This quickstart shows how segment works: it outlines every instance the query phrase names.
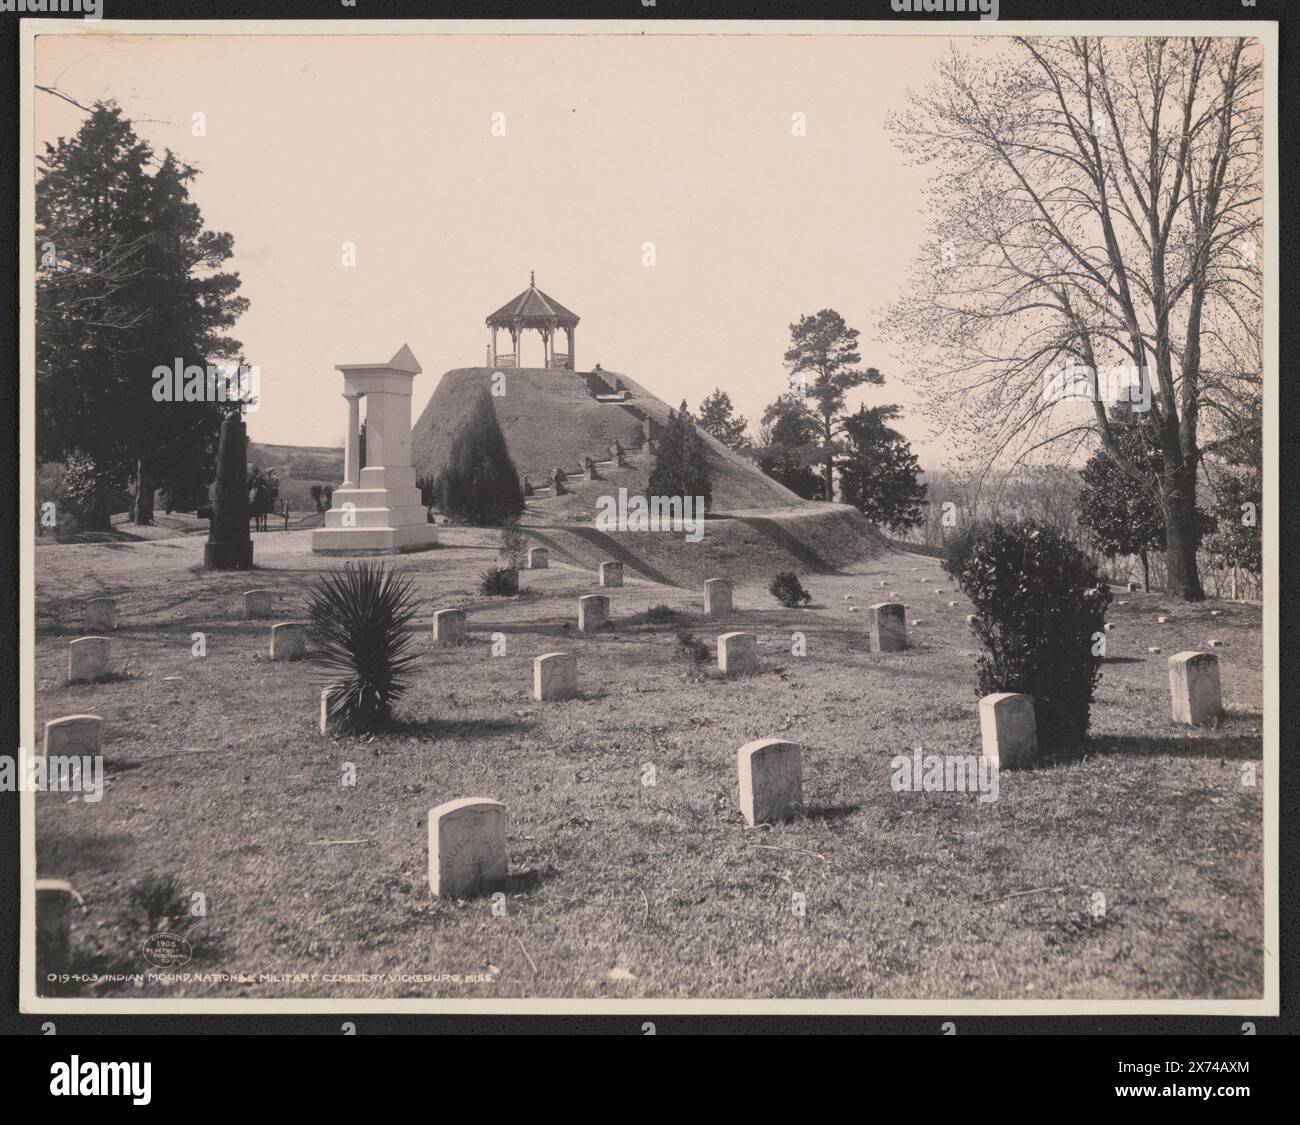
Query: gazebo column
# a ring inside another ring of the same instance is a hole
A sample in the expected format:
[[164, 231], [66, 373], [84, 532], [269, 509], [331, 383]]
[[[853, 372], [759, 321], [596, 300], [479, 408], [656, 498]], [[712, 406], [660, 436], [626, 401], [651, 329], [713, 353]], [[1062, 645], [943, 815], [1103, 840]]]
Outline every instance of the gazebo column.
[[360, 453], [360, 428], [359, 403], [362, 396], [360, 393], [345, 392], [344, 396], [348, 404], [348, 426], [345, 444], [345, 457], [343, 489], [354, 489], [358, 484]]
[[494, 324], [490, 331], [490, 366], [496, 366], [496, 358], [497, 354], [496, 347], [496, 338], [497, 330]]
[[575, 325], [568, 325], [566, 328], [569, 360], [570, 368], [576, 372], [577, 370], [574, 346]]

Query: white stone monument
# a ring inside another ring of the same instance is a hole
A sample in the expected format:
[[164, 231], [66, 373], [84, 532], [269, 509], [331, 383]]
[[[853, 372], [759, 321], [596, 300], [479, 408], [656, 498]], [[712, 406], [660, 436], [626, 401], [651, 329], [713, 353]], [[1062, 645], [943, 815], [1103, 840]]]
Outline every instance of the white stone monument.
[[868, 608], [870, 648], [872, 652], [884, 652], [901, 651], [907, 649], [907, 631], [905, 608], [901, 603], [875, 603]]
[[69, 644], [68, 682], [92, 682], [109, 673], [111, 669], [111, 639], [104, 637], [88, 636], [74, 639]]
[[36, 949], [38, 994], [45, 983], [44, 977], [50, 974], [60, 974], [66, 971], [70, 957], [70, 922], [72, 908], [76, 898], [75, 891], [68, 881], [55, 879], [36, 879], [35, 884], [36, 916]]
[[46, 721], [41, 754], [47, 757], [62, 755], [92, 756], [100, 754], [102, 737], [102, 719], [98, 716], [86, 714], [77, 714]]
[[733, 588], [730, 580], [721, 578], [707, 579], [704, 584], [704, 611], [706, 616], [721, 616], [732, 612], [732, 602]]
[[508, 872], [505, 832], [505, 805], [489, 798], [471, 797], [445, 803], [429, 811], [428, 818], [428, 849], [430, 890], [434, 896], [464, 898], [483, 893], [505, 882]]
[[609, 612], [609, 598], [602, 595], [587, 595], [579, 598], [578, 630], [582, 632], [592, 632], [603, 627], [608, 622]]
[[738, 773], [741, 811], [749, 825], [772, 823], [792, 817], [802, 808], [802, 784], [801, 749], [799, 745], [780, 739], [771, 738], [751, 741], [738, 750]]
[[85, 627], [93, 632], [113, 631], [118, 628], [118, 609], [116, 599], [112, 597], [102, 597], [88, 600], [85, 604]]
[[466, 635], [466, 612], [460, 609], [436, 610], [433, 616], [433, 639], [435, 644], [452, 645], [463, 643]]
[[719, 670], [725, 675], [742, 675], [756, 672], [759, 666], [756, 634], [743, 632], [730, 632], [719, 636], [717, 646], [717, 662]]
[[979, 707], [983, 756], [996, 762], [999, 768], [1019, 768], [1033, 764], [1038, 752], [1033, 702], [1029, 696], [1017, 693], [996, 693], [980, 698]]
[[1223, 711], [1218, 659], [1212, 654], [1194, 651], [1184, 651], [1171, 656], [1168, 661], [1172, 716], [1178, 722], [1194, 725], [1205, 723]]
[[243, 614], [246, 619], [270, 617], [273, 613], [274, 591], [258, 589], [246, 591], [243, 595]]
[[[334, 494], [323, 528], [312, 533], [312, 553], [328, 555], [383, 555], [424, 549], [437, 544], [437, 532], [428, 521], [410, 458], [412, 379], [423, 370], [405, 344], [386, 364], [337, 365], [344, 376], [344, 397], [348, 404], [344, 480]], [[366, 397], [366, 468], [360, 468], [360, 398]]]
[[575, 655], [563, 653], [548, 653], [535, 658], [533, 696], [537, 702], [571, 698], [577, 694], [577, 659]]
[[544, 547], [533, 547], [528, 550], [528, 569], [547, 569], [549, 557], [548, 549]]
[[615, 561], [600, 562], [598, 576], [599, 586], [603, 588], [618, 588], [623, 586], [624, 582], [623, 563]]
[[272, 626], [270, 649], [270, 660], [277, 661], [300, 659], [306, 654], [308, 634], [307, 624], [284, 622]]

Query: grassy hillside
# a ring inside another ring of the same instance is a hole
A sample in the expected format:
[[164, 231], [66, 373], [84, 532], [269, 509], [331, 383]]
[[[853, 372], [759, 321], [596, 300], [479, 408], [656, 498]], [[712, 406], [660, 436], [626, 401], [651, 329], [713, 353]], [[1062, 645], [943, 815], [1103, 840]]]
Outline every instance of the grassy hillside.
[[[532, 369], [506, 370], [506, 393], [493, 402], [517, 469], [539, 484], [558, 466], [572, 472], [586, 455], [602, 461], [616, 439], [629, 451], [640, 448], [642, 438], [641, 412], [662, 426], [666, 424], [669, 407], [627, 376], [605, 371], [608, 383], [620, 378], [632, 396], [626, 404], [598, 403], [589, 393], [582, 373]], [[491, 389], [492, 368], [461, 368], [445, 373], [412, 430], [412, 460], [420, 474], [434, 474], [445, 464], [453, 438], [467, 418], [481, 389]], [[751, 461], [734, 453], [706, 434], [713, 482], [714, 510], [808, 507], [808, 503], [763, 474]]]

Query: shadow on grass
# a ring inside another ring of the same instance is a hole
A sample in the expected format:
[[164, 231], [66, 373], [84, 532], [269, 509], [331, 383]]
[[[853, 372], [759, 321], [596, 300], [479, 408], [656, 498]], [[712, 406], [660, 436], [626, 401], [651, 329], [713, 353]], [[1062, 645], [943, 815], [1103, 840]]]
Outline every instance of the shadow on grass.
[[504, 733], [520, 733], [530, 731], [534, 725], [531, 721], [522, 721], [515, 719], [449, 720], [424, 718], [420, 719], [396, 719], [383, 730], [379, 737], [418, 738], [427, 740], [492, 738]]
[[857, 813], [864, 806], [860, 804], [846, 805], [812, 806], [804, 808], [803, 815], [806, 819], [830, 822], [845, 819]]
[[1087, 756], [1102, 756], [1200, 758], [1241, 761], [1262, 759], [1262, 739], [1256, 735], [1227, 735], [1214, 738], [1214, 728], [1206, 728], [1207, 737], [1094, 736], [1088, 740]]
[[756, 516], [731, 516], [734, 520], [759, 532], [770, 540], [775, 541], [811, 572], [825, 574], [836, 573], [836, 569], [825, 558], [809, 547], [806, 543], [775, 520], [769, 518]]

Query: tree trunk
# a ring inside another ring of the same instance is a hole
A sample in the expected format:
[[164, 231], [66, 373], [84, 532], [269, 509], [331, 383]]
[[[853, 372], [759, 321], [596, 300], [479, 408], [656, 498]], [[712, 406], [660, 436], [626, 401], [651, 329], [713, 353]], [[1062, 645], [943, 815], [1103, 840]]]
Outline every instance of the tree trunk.
[[1143, 570], [1143, 586], [1144, 592], [1150, 592], [1150, 583], [1149, 556], [1147, 550], [1143, 549], [1140, 553], [1140, 558]]
[[1195, 505], [1195, 491], [1191, 473], [1184, 469], [1167, 470], [1165, 477], [1166, 570], [1166, 591], [1172, 597], [1178, 597], [1188, 601], [1202, 601], [1205, 597], [1199, 576], [1197, 562], [1197, 549], [1199, 545], [1199, 523]]
[[143, 459], [137, 461], [136, 488], [132, 512], [133, 523], [142, 526], [152, 525], [154, 513], [154, 481]]
[[109, 492], [107, 484], [95, 488], [81, 514], [84, 530], [107, 532], [112, 531], [112, 516], [109, 505]]

